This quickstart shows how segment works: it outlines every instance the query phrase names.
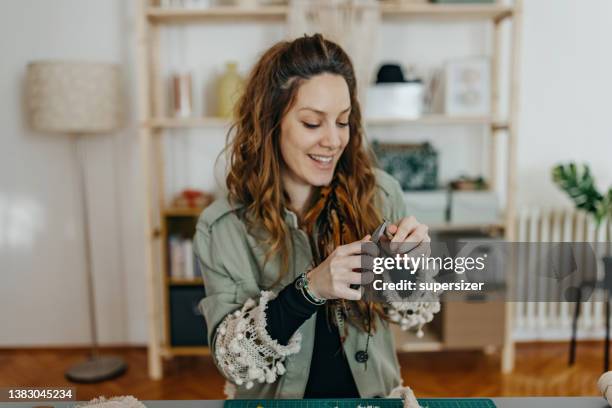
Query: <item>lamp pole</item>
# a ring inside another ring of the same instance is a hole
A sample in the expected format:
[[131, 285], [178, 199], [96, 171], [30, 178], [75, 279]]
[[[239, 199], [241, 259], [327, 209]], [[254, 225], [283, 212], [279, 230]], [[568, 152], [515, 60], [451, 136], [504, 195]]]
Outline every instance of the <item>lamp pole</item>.
[[88, 303], [91, 338], [91, 348], [88, 360], [75, 364], [65, 374], [66, 378], [76, 383], [95, 383], [115, 378], [123, 374], [127, 368], [126, 363], [119, 356], [100, 356], [98, 352], [98, 344], [97, 323], [95, 309], [95, 293], [94, 288], [89, 221], [86, 175], [86, 155], [82, 135], [74, 135], [73, 142], [77, 165], [78, 183], [82, 212], [83, 235], [86, 275], [86, 280], [88, 295]]

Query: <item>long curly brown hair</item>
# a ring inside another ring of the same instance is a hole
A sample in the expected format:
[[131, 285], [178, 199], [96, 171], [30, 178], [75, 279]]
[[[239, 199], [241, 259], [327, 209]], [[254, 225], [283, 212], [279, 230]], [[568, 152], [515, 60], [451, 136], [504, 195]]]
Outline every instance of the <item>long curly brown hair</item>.
[[[382, 219], [377, 206], [376, 182], [370, 150], [364, 144], [364, 133], [354, 70], [349, 57], [339, 45], [326, 39], [319, 33], [289, 41], [279, 42], [264, 53], [251, 71], [244, 90], [235, 107], [235, 120], [228, 134], [229, 169], [226, 181], [230, 200], [244, 205], [247, 225], [250, 229], [255, 225], [267, 233], [266, 240], [268, 247], [266, 262], [274, 255], [281, 255], [281, 266], [277, 283], [287, 274], [291, 241], [288, 228], [283, 219], [284, 208], [288, 206], [288, 200], [281, 182], [282, 157], [280, 151], [281, 121], [294, 102], [298, 89], [303, 82], [315, 76], [325, 73], [343, 76], [348, 86], [351, 105], [349, 120], [350, 138], [335, 168], [334, 181], [340, 189], [347, 194], [345, 201], [349, 203], [348, 215], [354, 229], [353, 234], [358, 239], [373, 231]], [[379, 305], [373, 305], [360, 300], [357, 304], [359, 316], [373, 311], [385, 316]], [[363, 318], [354, 320], [363, 322]]]

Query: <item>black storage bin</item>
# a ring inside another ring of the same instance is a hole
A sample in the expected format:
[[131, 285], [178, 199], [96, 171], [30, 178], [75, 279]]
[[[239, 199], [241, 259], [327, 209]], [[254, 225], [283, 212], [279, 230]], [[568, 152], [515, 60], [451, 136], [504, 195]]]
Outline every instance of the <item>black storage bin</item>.
[[170, 289], [170, 341], [172, 346], [203, 346], [207, 345], [207, 329], [205, 320], [197, 306], [205, 294], [204, 288], [201, 284], [192, 286], [172, 286]]

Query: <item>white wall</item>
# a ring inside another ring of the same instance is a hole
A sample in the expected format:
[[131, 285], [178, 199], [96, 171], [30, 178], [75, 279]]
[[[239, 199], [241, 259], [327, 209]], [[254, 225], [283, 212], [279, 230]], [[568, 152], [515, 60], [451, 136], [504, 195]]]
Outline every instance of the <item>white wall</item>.
[[[74, 156], [69, 138], [42, 136], [26, 129], [20, 102], [26, 62], [47, 58], [82, 59], [113, 61], [123, 64], [130, 101], [130, 125], [123, 131], [87, 140], [90, 207], [99, 331], [102, 343], [144, 343], [146, 339], [146, 304], [142, 250], [142, 188], [136, 130], [133, 3], [120, 0], [4, 0], [0, 17], [0, 101], [0, 122], [4, 127], [0, 149], [0, 346], [63, 344], [86, 344], [89, 338], [82, 251], [82, 225]], [[612, 13], [612, 4], [607, 0], [526, 0], [521, 72], [521, 114], [519, 148], [519, 204], [567, 205], [567, 201], [548, 180], [551, 166], [561, 160], [589, 161], [602, 187], [612, 184], [612, 123], [607, 119], [612, 88], [612, 54], [605, 40], [612, 38], [612, 27], [606, 21]], [[196, 71], [196, 110], [210, 112], [211, 78], [223, 68], [223, 61], [237, 58], [244, 72], [262, 49], [283, 36], [282, 26], [239, 23], [229, 29], [219, 26], [186, 30], [166, 30], [163, 39], [169, 50], [179, 41], [186, 45], [184, 51], [165, 55], [166, 73], [177, 61]], [[483, 54], [489, 51], [489, 29], [483, 24], [452, 24], [437, 27], [422, 25], [404, 27], [393, 24], [384, 25], [377, 60], [392, 59], [428, 67], [442, 62], [445, 56]], [[195, 130], [186, 138], [182, 131], [173, 131], [167, 139], [169, 172], [166, 182], [170, 193], [188, 186], [211, 189], [215, 186], [211, 163], [223, 145], [223, 129]], [[430, 128], [391, 128], [372, 130], [369, 135], [385, 139], [420, 140], [430, 137], [441, 152], [443, 181], [461, 172], [476, 173], [486, 167], [477, 145], [486, 139], [477, 129], [460, 127], [443, 131]]]
[[[78, 59], [121, 63], [124, 69], [128, 96], [132, 95], [133, 75], [129, 48], [134, 42], [129, 3], [121, 0], [56, 0], [52, 2], [37, 0], [4, 0], [0, 14], [0, 102], [0, 122], [4, 126], [0, 147], [0, 323], [0, 345], [85, 344], [89, 338], [84, 271], [82, 217], [73, 144], [65, 137], [37, 134], [27, 128], [21, 106], [24, 75], [27, 62], [40, 59]], [[130, 109], [130, 126], [123, 131], [86, 140], [86, 149], [89, 159], [87, 175], [90, 204], [94, 269], [97, 292], [98, 327], [102, 343], [143, 342], [146, 334], [143, 261], [140, 255], [143, 248], [138, 154], [134, 119]]]
[[610, 97], [612, 93], [612, 54], [608, 45], [612, 30], [609, 19], [612, 14], [612, 2], [605, 0], [526, 0], [525, 5], [521, 81], [521, 110], [518, 158], [519, 203], [554, 205], [567, 202], [566, 198], [550, 181], [550, 169], [556, 162], [573, 160], [590, 164], [601, 191], [612, 186], [612, 130]]

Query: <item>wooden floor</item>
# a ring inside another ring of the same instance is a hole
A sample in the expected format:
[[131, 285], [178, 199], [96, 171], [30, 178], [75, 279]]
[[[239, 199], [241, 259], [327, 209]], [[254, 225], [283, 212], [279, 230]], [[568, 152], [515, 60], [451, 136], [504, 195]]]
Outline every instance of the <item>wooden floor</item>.
[[[596, 382], [602, 371], [603, 357], [603, 344], [598, 342], [584, 342], [578, 346], [578, 362], [573, 368], [567, 368], [567, 343], [534, 343], [517, 345], [516, 368], [512, 374], [506, 375], [499, 374], [499, 358], [498, 354], [488, 355], [481, 352], [452, 352], [400, 354], [404, 383], [412, 387], [418, 397], [524, 396], [562, 396], [597, 395]], [[123, 356], [129, 365], [128, 372], [121, 378], [93, 385], [74, 385], [64, 379], [64, 371], [74, 363], [81, 361], [87, 354], [86, 350], [74, 349], [32, 349], [0, 350], [0, 387], [13, 386], [75, 386], [78, 400], [86, 400], [103, 395], [107, 397], [122, 395], [132, 395], [141, 400], [172, 399], [222, 399], [223, 379], [217, 371], [209, 357], [182, 357], [164, 362], [166, 375], [162, 381], [150, 381], [147, 375], [146, 349], [142, 348], [124, 348], [120, 349], [105, 349], [103, 354], [115, 354]]]

